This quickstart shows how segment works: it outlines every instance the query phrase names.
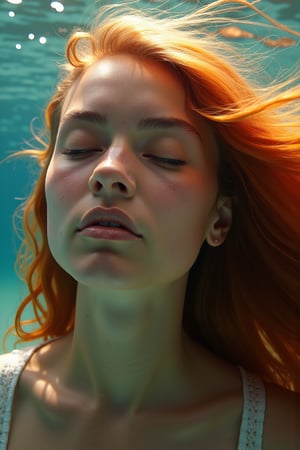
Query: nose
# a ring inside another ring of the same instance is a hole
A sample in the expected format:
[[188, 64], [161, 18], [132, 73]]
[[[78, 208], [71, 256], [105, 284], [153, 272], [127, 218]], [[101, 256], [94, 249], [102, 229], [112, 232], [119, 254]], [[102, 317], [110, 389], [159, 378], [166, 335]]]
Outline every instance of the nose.
[[101, 156], [101, 159], [93, 171], [89, 179], [89, 188], [93, 195], [107, 197], [117, 197], [130, 198], [134, 196], [136, 189], [136, 184], [135, 180], [130, 170], [130, 163], [129, 150], [123, 145], [118, 144], [117, 146], [113, 145]]

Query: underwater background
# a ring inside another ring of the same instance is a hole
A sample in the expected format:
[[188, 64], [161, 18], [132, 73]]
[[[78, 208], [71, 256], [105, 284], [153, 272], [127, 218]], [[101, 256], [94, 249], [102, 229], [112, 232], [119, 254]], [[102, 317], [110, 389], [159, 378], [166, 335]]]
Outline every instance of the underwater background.
[[[13, 226], [13, 217], [15, 209], [19, 206], [29, 193], [39, 172], [37, 164], [29, 158], [19, 158], [2, 161], [9, 155], [18, 150], [30, 148], [36, 144], [32, 136], [32, 126], [37, 133], [43, 129], [43, 111], [53, 92], [58, 79], [58, 64], [63, 61], [64, 49], [67, 37], [74, 28], [86, 26], [95, 15], [99, 6], [115, 3], [125, 6], [128, 2], [123, 2], [80, 0], [63, 0], [59, 1], [43, 0], [0, 0], [0, 133], [0, 190], [1, 194], [0, 237], [0, 354], [2, 351], [1, 340], [8, 327], [13, 324], [16, 309], [27, 293], [26, 287], [17, 276], [14, 267], [14, 263], [19, 242]], [[246, 51], [251, 50], [266, 53], [267, 57], [262, 60], [266, 63], [265, 70], [270, 77], [282, 76], [292, 70], [300, 69], [300, 39], [286, 32], [257, 26], [239, 26], [231, 22], [221, 30], [225, 40], [233, 41]], [[300, 0], [262, 0], [254, 3], [274, 19], [300, 32]], [[168, 14], [172, 14], [172, 7], [176, 11], [188, 11], [211, 2], [198, 0], [182, 1], [139, 0], [129, 4], [142, 10], [156, 8]], [[256, 21], [265, 23], [264, 19], [255, 17]], [[8, 347], [14, 342], [9, 338]], [[237, 17], [240, 13], [235, 13], [232, 17]]]

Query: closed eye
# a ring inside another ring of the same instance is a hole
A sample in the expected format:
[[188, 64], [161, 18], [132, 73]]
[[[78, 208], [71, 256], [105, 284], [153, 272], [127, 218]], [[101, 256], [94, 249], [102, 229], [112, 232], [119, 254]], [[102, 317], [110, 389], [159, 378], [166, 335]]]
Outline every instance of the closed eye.
[[77, 148], [79, 149], [74, 148], [70, 149], [69, 148], [65, 148], [60, 152], [63, 154], [69, 156], [79, 157], [91, 155], [89, 154], [93, 153], [101, 153], [105, 150], [101, 148]]
[[144, 154], [143, 156], [152, 160], [157, 163], [162, 165], [171, 167], [175, 168], [178, 167], [183, 166], [187, 163], [183, 160], [177, 159], [175, 158], [163, 157], [151, 154]]

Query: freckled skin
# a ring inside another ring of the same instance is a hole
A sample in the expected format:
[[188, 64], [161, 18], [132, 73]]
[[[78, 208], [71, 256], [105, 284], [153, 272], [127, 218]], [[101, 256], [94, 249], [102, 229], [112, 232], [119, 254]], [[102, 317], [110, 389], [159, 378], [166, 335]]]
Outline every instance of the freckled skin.
[[[173, 73], [157, 63], [141, 62], [127, 56], [105, 57], [89, 69], [72, 87], [64, 103], [55, 148], [47, 173], [45, 189], [46, 195], [49, 245], [55, 259], [77, 282], [75, 324], [72, 333], [48, 344], [34, 355], [22, 375], [20, 411], [26, 408], [26, 421], [21, 413], [16, 418], [13, 444], [26, 441], [30, 424], [36, 430], [35, 443], [39, 449], [62, 448], [68, 450], [100, 448], [106, 449], [181, 450], [188, 448], [217, 448], [226, 440], [229, 450], [237, 438], [241, 407], [241, 384], [238, 370], [215, 356], [191, 340], [182, 329], [182, 316], [188, 271], [194, 262], [205, 238], [213, 246], [213, 235], [227, 235], [215, 224], [220, 222], [220, 198], [218, 194], [216, 145], [211, 131], [206, 122], [196, 119], [187, 111], [184, 89]], [[128, 239], [115, 227], [113, 240], [100, 227], [83, 233], [80, 227], [85, 215], [99, 206], [103, 208], [116, 208], [126, 214], [136, 230], [135, 239]], [[217, 422], [220, 436], [211, 429]], [[53, 416], [58, 427], [53, 431]]]
[[[93, 123], [71, 123], [64, 129], [60, 128], [57, 144], [47, 173], [46, 190], [48, 217], [48, 235], [50, 248], [60, 265], [78, 281], [95, 285], [127, 287], [146, 286], [154, 280], [159, 284], [185, 278], [198, 253], [212, 220], [217, 193], [216, 150], [210, 131], [204, 123], [195, 123], [186, 110], [184, 90], [173, 75], [157, 64], [141, 63], [129, 57], [114, 56], [104, 59], [92, 66], [74, 86], [65, 102], [62, 113], [62, 120], [75, 111], [91, 111], [106, 116], [107, 122], [104, 126]], [[135, 222], [143, 239], [131, 243], [93, 242], [84, 240], [75, 232], [82, 215], [97, 205], [121, 207]], [[170, 129], [167, 134], [159, 130], [138, 129], [138, 121], [150, 117], [173, 117], [187, 121], [199, 129], [200, 138], [182, 129]], [[63, 147], [97, 148], [103, 145], [106, 151], [95, 153], [76, 160], [62, 154]], [[186, 164], [175, 168], [160, 165], [145, 154], [151, 152], [156, 155], [182, 159]], [[92, 178], [98, 180], [103, 186], [102, 191], [95, 193], [88, 182]]]
[[[241, 381], [238, 369], [189, 339], [182, 330], [182, 312], [187, 274], [205, 238], [212, 245], [214, 236], [225, 236], [218, 206], [217, 154], [213, 137], [207, 124], [195, 119], [186, 111], [184, 90], [175, 77], [160, 65], [140, 62], [124, 56], [114, 56], [98, 62], [73, 86], [64, 104], [56, 147], [47, 173], [46, 190], [49, 246], [59, 264], [77, 280], [75, 330], [67, 336], [49, 343], [34, 354], [21, 375], [14, 402], [14, 424], [10, 438], [10, 450], [20, 449], [31, 439], [37, 449], [88, 450], [98, 448], [105, 450], [182, 450], [192, 449], [231, 450], [237, 449], [243, 402]], [[268, 386], [266, 423], [264, 429], [264, 450], [298, 450], [299, 400]], [[85, 213], [97, 206], [120, 208], [133, 220], [139, 237], [131, 240], [99, 239], [77, 232]], [[183, 120], [197, 129], [199, 136], [183, 127], [158, 127], [140, 126], [141, 119], [151, 118]], [[77, 112], [100, 118], [98, 122], [67, 118]]]

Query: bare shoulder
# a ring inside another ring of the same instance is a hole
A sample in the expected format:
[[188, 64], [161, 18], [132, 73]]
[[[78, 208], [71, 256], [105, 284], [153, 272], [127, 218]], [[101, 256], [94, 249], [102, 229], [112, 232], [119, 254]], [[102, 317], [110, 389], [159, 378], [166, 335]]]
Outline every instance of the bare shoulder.
[[266, 407], [264, 433], [264, 443], [263, 450], [300, 450], [300, 394], [294, 393], [272, 384], [266, 384]]

